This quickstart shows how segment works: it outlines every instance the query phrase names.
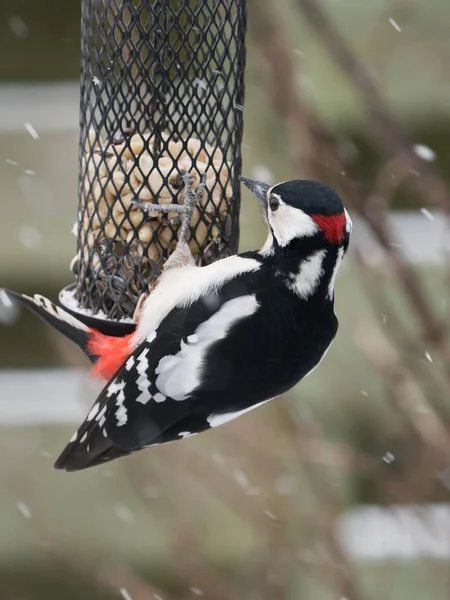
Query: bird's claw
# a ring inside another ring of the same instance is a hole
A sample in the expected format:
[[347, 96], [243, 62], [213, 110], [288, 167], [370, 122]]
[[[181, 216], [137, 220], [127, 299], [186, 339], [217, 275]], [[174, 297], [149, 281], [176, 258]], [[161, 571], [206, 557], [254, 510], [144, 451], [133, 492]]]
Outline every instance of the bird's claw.
[[185, 199], [183, 204], [163, 204], [141, 203], [133, 199], [132, 204], [145, 212], [174, 213], [178, 213], [181, 218], [181, 226], [177, 244], [174, 251], [164, 265], [164, 270], [176, 267], [196, 264], [190, 249], [187, 240], [191, 220], [195, 209], [202, 197], [206, 184], [206, 174], [202, 175], [198, 186], [194, 192], [192, 188], [192, 176], [188, 171], [182, 174], [185, 190]]
[[185, 200], [183, 206], [184, 210], [183, 213], [182, 222], [179, 239], [179, 242], [187, 240], [190, 222], [194, 211], [202, 196], [206, 185], [206, 174], [203, 174], [197, 189], [193, 193], [192, 186], [192, 176], [187, 171], [183, 176], [183, 180], [185, 184]]
[[163, 213], [174, 212], [183, 213], [184, 209], [184, 205], [172, 204], [161, 204], [145, 203], [141, 203], [134, 199], [131, 200], [133, 205], [140, 209], [144, 212], [158, 212]]
[[192, 216], [194, 210], [201, 198], [206, 184], [206, 175], [202, 174], [200, 182], [195, 192], [192, 189], [192, 175], [188, 172], [184, 172], [182, 176], [185, 187], [185, 200], [182, 205], [176, 204], [164, 204], [142, 203], [132, 198], [132, 204], [144, 212], [179, 213], [182, 217], [182, 222], [180, 234], [180, 240], [187, 237], [187, 232]]

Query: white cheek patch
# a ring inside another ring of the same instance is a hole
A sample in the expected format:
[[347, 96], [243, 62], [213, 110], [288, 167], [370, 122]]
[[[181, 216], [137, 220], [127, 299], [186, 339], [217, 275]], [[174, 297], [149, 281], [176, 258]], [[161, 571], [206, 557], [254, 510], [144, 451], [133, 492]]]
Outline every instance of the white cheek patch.
[[317, 224], [313, 221], [311, 217], [301, 210], [288, 205], [280, 201], [280, 207], [273, 213], [269, 207], [268, 216], [269, 223], [278, 242], [281, 247], [287, 246], [293, 239], [313, 236], [320, 230]]
[[286, 280], [286, 285], [296, 294], [303, 299], [306, 299], [312, 295], [316, 290], [320, 282], [320, 280], [324, 272], [322, 267], [326, 252], [325, 250], [321, 250], [314, 253], [300, 263], [298, 274], [292, 276]]
[[195, 334], [197, 341], [193, 343], [181, 343], [181, 349], [177, 354], [163, 357], [154, 372], [158, 375], [156, 385], [162, 393], [175, 400], [185, 400], [201, 383], [201, 375], [205, 357], [211, 345], [226, 336], [230, 328], [238, 321], [255, 313], [259, 305], [254, 295], [249, 295], [236, 298], [227, 302], [213, 315], [196, 329]]

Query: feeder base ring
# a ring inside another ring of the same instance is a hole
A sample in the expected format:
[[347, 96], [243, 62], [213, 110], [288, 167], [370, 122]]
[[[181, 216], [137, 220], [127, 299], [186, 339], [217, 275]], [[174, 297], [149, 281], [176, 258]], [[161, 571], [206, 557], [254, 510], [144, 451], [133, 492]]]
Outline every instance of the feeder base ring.
[[83, 307], [78, 302], [75, 295], [75, 284], [70, 284], [61, 290], [58, 297], [59, 303], [63, 309], [89, 327], [96, 329], [102, 334], [117, 337], [122, 337], [135, 331], [136, 326], [132, 319], [124, 319], [120, 321], [112, 320], [105, 317], [99, 317]]

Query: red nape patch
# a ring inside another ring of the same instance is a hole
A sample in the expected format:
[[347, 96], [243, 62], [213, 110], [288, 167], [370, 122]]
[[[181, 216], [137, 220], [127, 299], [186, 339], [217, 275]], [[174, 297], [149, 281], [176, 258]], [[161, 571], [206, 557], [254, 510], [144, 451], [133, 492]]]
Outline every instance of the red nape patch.
[[97, 356], [98, 358], [91, 372], [91, 377], [101, 377], [107, 380], [111, 378], [130, 355], [133, 349], [129, 346], [134, 333], [121, 337], [117, 337], [105, 335], [94, 329], [91, 329], [87, 346], [88, 351], [93, 355]]
[[326, 239], [331, 243], [338, 243], [342, 241], [344, 234], [344, 229], [346, 225], [346, 218], [344, 213], [340, 213], [340, 214], [329, 216], [317, 214], [318, 215], [311, 215], [311, 217], [316, 224], [320, 227], [324, 234]]

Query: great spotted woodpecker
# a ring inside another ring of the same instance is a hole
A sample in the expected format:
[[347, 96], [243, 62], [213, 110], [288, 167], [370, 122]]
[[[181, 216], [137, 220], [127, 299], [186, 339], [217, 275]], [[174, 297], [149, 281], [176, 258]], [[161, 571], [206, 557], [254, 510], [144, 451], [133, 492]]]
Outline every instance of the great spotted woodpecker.
[[55, 468], [73, 471], [95, 466], [148, 447], [181, 439], [221, 425], [286, 392], [317, 367], [329, 348], [337, 332], [338, 322], [334, 312], [334, 283], [339, 266], [348, 247], [352, 222], [337, 193], [327, 186], [317, 182], [301, 180], [288, 181], [274, 186], [242, 177], [242, 181], [260, 201], [269, 232], [262, 249], [225, 258], [207, 266], [196, 267], [185, 240], [180, 242], [153, 290], [142, 304], [134, 332], [122, 338], [103, 336], [41, 296], [27, 297], [12, 293], [81, 347], [94, 363], [94, 373], [104, 378], [107, 383], [89, 413], [56, 462]]

